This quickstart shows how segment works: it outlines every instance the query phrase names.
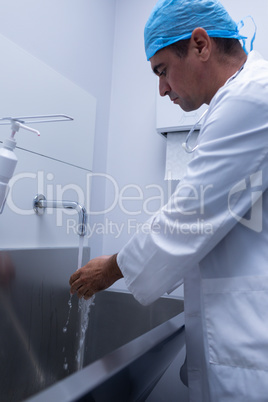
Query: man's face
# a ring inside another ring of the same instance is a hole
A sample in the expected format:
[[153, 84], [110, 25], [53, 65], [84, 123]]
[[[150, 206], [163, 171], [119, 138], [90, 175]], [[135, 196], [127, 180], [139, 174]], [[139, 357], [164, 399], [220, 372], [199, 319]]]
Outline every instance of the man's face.
[[191, 111], [196, 109], [204, 103], [204, 97], [202, 94], [202, 88], [204, 85], [202, 78], [202, 73], [200, 64], [198, 64], [198, 59], [190, 50], [185, 58], [179, 58], [170, 48], [164, 48], [157, 52], [150, 60], [152, 69], [159, 78], [159, 92], [162, 97], [168, 95], [173, 102], [181, 107], [185, 111]]

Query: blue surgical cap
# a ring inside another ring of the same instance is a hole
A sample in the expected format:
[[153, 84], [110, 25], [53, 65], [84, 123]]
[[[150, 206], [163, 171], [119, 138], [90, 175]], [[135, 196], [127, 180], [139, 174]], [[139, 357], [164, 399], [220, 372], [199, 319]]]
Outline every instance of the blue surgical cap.
[[234, 22], [220, 2], [217, 0], [159, 0], [153, 9], [144, 29], [145, 49], [146, 55], [148, 60], [159, 50], [180, 40], [186, 39], [190, 38], [194, 29], [198, 27], [204, 28], [210, 37], [233, 38], [245, 40], [247, 37], [239, 35], [239, 25]]

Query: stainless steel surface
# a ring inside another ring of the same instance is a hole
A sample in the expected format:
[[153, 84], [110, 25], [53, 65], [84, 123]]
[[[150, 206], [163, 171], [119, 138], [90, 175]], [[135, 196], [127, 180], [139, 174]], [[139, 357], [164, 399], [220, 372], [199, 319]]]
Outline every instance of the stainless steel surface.
[[[84, 354], [84, 368], [79, 371], [76, 356], [79, 346], [81, 320], [76, 297], [72, 297], [72, 307], [69, 311], [69, 277], [77, 267], [78, 249], [14, 250], [7, 252], [5, 270], [0, 273], [0, 402], [20, 401], [32, 397], [32, 401], [75, 401], [85, 397], [89, 401], [122, 401], [143, 400], [174, 358], [184, 343], [183, 324], [183, 314], [177, 315], [183, 311], [183, 301], [164, 297], [148, 307], [141, 306], [130, 294], [110, 291], [102, 292], [96, 295], [95, 305], [91, 307], [89, 325], [86, 335]], [[83, 262], [89, 260], [89, 249], [85, 248]], [[70, 312], [70, 317], [67, 332], [63, 331]], [[122, 386], [118, 388], [118, 381]]]
[[87, 226], [87, 212], [85, 208], [78, 203], [74, 201], [62, 200], [61, 201], [55, 200], [46, 200], [45, 196], [41, 194], [37, 194], [34, 198], [33, 203], [33, 209], [37, 215], [42, 215], [45, 208], [58, 208], [73, 209], [78, 212], [79, 219], [77, 228], [77, 232], [79, 236], [85, 236], [87, 229], [86, 224]]
[[[68, 249], [15, 250], [7, 252], [5, 260], [5, 269], [0, 272], [0, 402], [19, 401], [47, 387], [68, 374], [64, 368], [64, 358], [68, 360], [68, 368], [70, 373], [76, 371], [77, 365], [74, 357], [77, 350], [78, 338], [76, 334], [79, 329], [79, 316], [77, 312], [77, 300], [73, 297], [73, 303], [67, 335], [62, 332], [68, 316], [69, 287], [68, 283], [70, 275], [76, 270], [78, 258], [78, 248]], [[84, 262], [90, 258], [88, 247], [84, 252]]]
[[[26, 401], [31, 402], [42, 402], [53, 401], [70, 402], [74, 401], [101, 402], [145, 402], [153, 389], [157, 383], [181, 350], [184, 344], [184, 315], [182, 313], [160, 325], [139, 337], [110, 353], [76, 373], [57, 383], [43, 392]], [[167, 402], [168, 400], [168, 389], [167, 392]], [[179, 372], [177, 381], [179, 381]]]

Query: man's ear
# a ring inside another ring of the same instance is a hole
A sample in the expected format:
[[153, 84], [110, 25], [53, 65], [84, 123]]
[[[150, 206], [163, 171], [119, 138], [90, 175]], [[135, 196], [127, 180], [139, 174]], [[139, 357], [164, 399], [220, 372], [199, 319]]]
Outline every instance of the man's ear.
[[208, 35], [205, 29], [201, 28], [197, 28], [192, 32], [191, 39], [191, 44], [194, 51], [198, 57], [205, 61], [209, 58], [211, 51], [211, 39]]

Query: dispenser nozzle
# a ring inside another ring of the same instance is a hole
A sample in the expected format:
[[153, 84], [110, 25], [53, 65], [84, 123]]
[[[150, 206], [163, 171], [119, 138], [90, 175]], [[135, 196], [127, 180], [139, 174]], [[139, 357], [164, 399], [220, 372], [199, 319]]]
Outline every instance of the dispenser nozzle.
[[35, 133], [39, 136], [40, 136], [40, 132], [39, 131], [27, 126], [22, 123], [17, 121], [18, 120], [12, 120], [11, 125], [11, 137], [13, 140], [15, 135], [19, 130], [21, 128]]

